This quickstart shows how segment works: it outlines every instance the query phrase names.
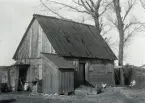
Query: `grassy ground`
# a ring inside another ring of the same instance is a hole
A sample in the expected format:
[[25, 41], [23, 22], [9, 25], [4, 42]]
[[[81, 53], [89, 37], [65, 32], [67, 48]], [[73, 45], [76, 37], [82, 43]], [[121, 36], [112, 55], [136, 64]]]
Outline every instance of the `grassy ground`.
[[143, 89], [138, 89], [122, 88], [116, 87], [118, 88], [108, 88], [103, 91], [105, 92], [97, 95], [78, 95], [67, 96], [47, 95], [30, 95], [30, 93], [15, 93], [1, 94], [0, 99], [0, 103], [145, 103], [145, 90]]

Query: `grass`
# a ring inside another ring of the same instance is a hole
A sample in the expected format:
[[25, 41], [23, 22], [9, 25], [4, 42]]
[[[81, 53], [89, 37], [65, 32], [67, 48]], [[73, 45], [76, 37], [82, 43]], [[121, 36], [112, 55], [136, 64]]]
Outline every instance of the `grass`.
[[103, 93], [96, 95], [86, 95], [80, 96], [82, 95], [63, 96], [64, 95], [60, 96], [51, 95], [53, 96], [47, 95], [30, 95], [27, 93], [21, 93], [5, 94], [1, 94], [0, 99], [0, 103], [145, 103], [145, 98], [144, 100], [145, 93], [143, 89], [133, 89], [117, 87], [115, 88], [109, 88], [105, 89]]

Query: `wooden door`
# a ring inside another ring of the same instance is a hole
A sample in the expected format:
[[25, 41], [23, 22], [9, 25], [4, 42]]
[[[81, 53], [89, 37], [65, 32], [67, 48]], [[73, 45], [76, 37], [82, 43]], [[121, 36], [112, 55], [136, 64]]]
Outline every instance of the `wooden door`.
[[79, 79], [80, 84], [85, 84], [85, 63], [80, 63], [79, 66], [78, 74], [79, 76], [78, 75]]

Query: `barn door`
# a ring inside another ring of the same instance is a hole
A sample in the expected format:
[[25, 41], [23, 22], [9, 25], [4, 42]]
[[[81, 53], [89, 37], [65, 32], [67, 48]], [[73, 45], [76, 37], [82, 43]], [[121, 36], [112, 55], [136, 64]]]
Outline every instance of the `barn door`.
[[79, 66], [78, 74], [79, 76], [79, 80], [80, 84], [85, 84], [85, 63], [80, 63]]

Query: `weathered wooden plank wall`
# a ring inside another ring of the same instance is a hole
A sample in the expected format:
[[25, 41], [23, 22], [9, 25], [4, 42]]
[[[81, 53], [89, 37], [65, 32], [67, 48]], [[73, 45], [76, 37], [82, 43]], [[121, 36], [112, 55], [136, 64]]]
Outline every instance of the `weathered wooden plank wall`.
[[8, 73], [9, 73], [10, 78], [9, 79], [9, 83], [11, 84], [9, 84], [11, 88], [13, 91], [17, 91], [18, 87], [18, 83], [19, 77], [18, 79], [19, 75], [19, 69], [15, 66], [11, 66], [9, 69]]
[[88, 71], [88, 79], [90, 83], [94, 86], [97, 84], [101, 85], [99, 84], [103, 83], [107, 83], [108, 86], [114, 86], [115, 85], [114, 76], [113, 68], [112, 66], [112, 70], [108, 69], [108, 67], [106, 65], [102, 64], [90, 64]]
[[69, 92], [73, 92], [74, 90], [74, 70], [73, 69], [71, 70], [68, 69], [68, 70], [63, 69], [65, 70], [62, 69], [60, 70], [59, 71], [59, 94], [68, 94]]
[[74, 71], [74, 88], [77, 88], [79, 85], [79, 78], [78, 80], [79, 76], [78, 72], [79, 66], [79, 59], [73, 58], [65, 58], [69, 61], [68, 62], [75, 66]]
[[43, 66], [42, 65], [43, 70], [43, 80], [42, 78], [43, 92], [46, 93], [53, 93], [64, 94], [68, 94], [69, 92], [73, 92], [74, 90], [74, 71], [73, 67], [72, 69], [65, 69], [67, 68], [63, 69], [65, 68], [60, 69], [54, 65], [51, 61], [48, 60], [44, 57], [42, 57], [43, 61], [42, 59], [43, 64], [42, 62]]
[[8, 72], [6, 67], [6, 70], [0, 70], [0, 83], [7, 83], [8, 81]]
[[38, 42], [40, 38], [39, 37], [39, 24], [37, 20], [34, 20], [34, 21], [30, 29], [31, 33], [30, 32], [31, 38], [30, 37], [31, 41], [31, 44], [30, 42], [31, 49], [30, 54], [31, 52], [31, 57], [29, 58], [39, 58], [39, 54], [38, 47], [39, 46], [38, 43], [40, 42]]
[[16, 55], [16, 60], [20, 60], [28, 58], [31, 58], [35, 56], [35, 58], [38, 56], [36, 56], [38, 49], [37, 51], [38, 45], [39, 44], [35, 44], [39, 41], [37, 41], [38, 39], [38, 28], [39, 26], [37, 21], [35, 19], [28, 31], [25, 35], [26, 35], [25, 38], [24, 38], [22, 43], [19, 49], [18, 50], [17, 54]]
[[78, 87], [80, 82], [79, 81], [79, 74], [80, 76], [79, 71], [81, 70], [79, 70], [80, 68], [79, 67], [80, 63], [85, 63], [85, 79], [86, 83], [92, 84], [94, 86], [97, 84], [106, 83], [109, 85], [114, 85], [115, 83], [114, 78], [114, 74], [113, 70], [114, 66], [113, 65], [113, 61], [102, 60], [86, 59], [67, 58], [67, 60], [77, 68], [75, 74], [75, 81], [76, 87]]
[[42, 61], [40, 55], [41, 52], [50, 53], [55, 53], [55, 51], [49, 41], [42, 29], [40, 25], [37, 20], [34, 20], [28, 31], [26, 33], [22, 43], [16, 55], [16, 56], [15, 60], [16, 59], [18, 63], [29, 64], [30, 64], [30, 66], [27, 72], [27, 82], [30, 82], [29, 85], [32, 90], [32, 81], [35, 81], [37, 79], [41, 80], [42, 78]]
[[37, 20], [34, 20], [28, 31], [25, 35], [26, 35], [16, 55], [16, 60], [21, 60], [29, 58], [31, 59], [32, 58], [40, 58], [40, 54], [41, 52], [50, 53], [55, 53], [55, 51], [48, 39], [46, 35], [43, 31], [40, 25]]
[[16, 60], [22, 59], [25, 58], [29, 58], [29, 52], [30, 38], [30, 34], [29, 36], [30, 32], [28, 32], [28, 34], [24, 39], [23, 44], [22, 42], [21, 46], [18, 51], [16, 55]]
[[58, 93], [59, 92], [58, 81], [59, 81], [58, 74], [58, 70], [56, 66], [51, 63], [51, 62], [46, 59], [44, 58], [46, 57], [41, 57], [43, 58], [42, 61], [43, 67], [42, 65], [43, 70], [42, 68], [43, 73], [41, 74], [43, 74], [42, 77], [43, 78], [42, 81], [43, 92], [46, 93]]

